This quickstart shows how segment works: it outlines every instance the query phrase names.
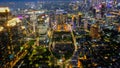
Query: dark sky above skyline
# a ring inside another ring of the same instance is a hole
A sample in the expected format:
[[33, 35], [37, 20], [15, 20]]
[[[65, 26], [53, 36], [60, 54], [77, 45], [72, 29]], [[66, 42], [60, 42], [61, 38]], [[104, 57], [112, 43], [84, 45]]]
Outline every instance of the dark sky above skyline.
[[73, 1], [71, 0], [0, 0], [0, 2], [11, 2], [24, 1], [28, 1], [29, 2], [30, 1], [34, 1], [32, 2], [37, 1]]
[[38, 0], [0, 0], [1, 2], [8, 1], [40, 1]]

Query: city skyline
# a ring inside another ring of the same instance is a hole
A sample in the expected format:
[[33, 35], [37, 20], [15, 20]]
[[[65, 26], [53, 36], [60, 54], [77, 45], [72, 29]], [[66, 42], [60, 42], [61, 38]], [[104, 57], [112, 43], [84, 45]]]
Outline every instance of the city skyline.
[[120, 7], [118, 4], [118, 0], [115, 4], [115, 0], [82, 0], [0, 0], [0, 68], [119, 68], [120, 64], [120, 31]]

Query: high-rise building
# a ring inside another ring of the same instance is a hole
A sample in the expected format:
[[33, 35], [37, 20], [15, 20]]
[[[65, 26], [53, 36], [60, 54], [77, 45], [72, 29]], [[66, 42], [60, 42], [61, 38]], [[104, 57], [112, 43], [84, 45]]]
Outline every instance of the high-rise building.
[[63, 23], [66, 23], [67, 21], [67, 12], [64, 12], [63, 15]]
[[67, 12], [61, 9], [57, 9], [59, 10], [56, 10], [56, 20], [57, 24], [59, 24], [66, 23], [67, 17]]
[[94, 39], [98, 39], [100, 37], [99, 33], [99, 29], [98, 25], [94, 24], [90, 27], [90, 36]]
[[61, 17], [62, 19], [61, 14], [56, 14], [56, 18], [55, 16], [56, 20], [55, 18], [57, 24], [63, 23], [62, 22]]
[[4, 22], [8, 19], [10, 18], [10, 13], [11, 15], [9, 7], [0, 7], [0, 23], [1, 25], [3, 21]]
[[86, 21], [84, 21], [84, 30], [88, 30], [88, 22]]
[[79, 12], [78, 15], [78, 25], [79, 27], [82, 23], [82, 13]]
[[76, 28], [77, 24], [77, 19], [74, 15], [72, 18], [73, 26], [72, 24], [73, 28]]

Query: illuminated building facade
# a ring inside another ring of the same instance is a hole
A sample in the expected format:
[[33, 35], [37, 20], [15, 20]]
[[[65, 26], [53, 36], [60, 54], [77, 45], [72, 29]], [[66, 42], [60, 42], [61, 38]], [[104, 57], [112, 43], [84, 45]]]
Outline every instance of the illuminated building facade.
[[11, 12], [10, 14], [10, 9], [7, 7], [0, 7], [0, 21], [3, 22], [10, 18]]

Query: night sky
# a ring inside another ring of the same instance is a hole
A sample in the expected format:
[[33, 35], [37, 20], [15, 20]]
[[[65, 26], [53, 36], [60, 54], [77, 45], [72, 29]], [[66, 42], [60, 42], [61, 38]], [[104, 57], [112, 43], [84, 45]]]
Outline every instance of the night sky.
[[34, 1], [32, 2], [37, 1], [73, 1], [71, 0], [0, 0], [0, 2], [11, 2], [24, 1], [28, 1], [29, 2], [30, 1]]
[[40, 1], [38, 0], [0, 0], [0, 2], [12, 2], [23, 1]]
[[1, 2], [8, 1], [8, 2], [11, 1], [40, 1], [38, 0], [0, 0]]

